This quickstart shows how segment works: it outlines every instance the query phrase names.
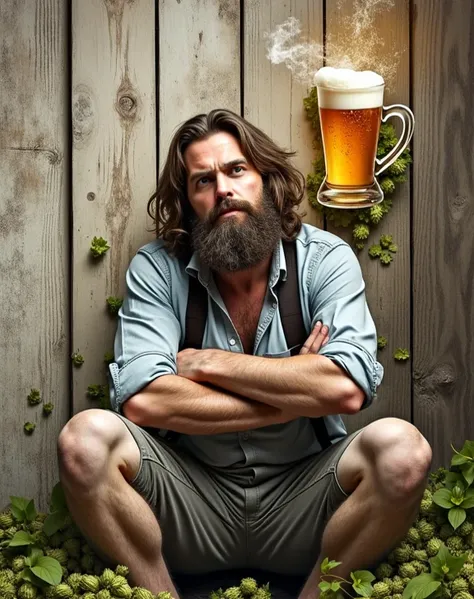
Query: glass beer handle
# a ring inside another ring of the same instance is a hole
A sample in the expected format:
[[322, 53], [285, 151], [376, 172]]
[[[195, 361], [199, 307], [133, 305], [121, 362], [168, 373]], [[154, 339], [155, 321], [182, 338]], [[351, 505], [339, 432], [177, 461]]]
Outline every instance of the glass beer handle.
[[375, 177], [379, 175], [395, 162], [409, 144], [413, 134], [415, 121], [413, 113], [407, 106], [395, 104], [383, 108], [384, 116], [381, 121], [383, 122], [387, 121], [390, 117], [395, 116], [399, 117], [402, 121], [403, 125], [402, 133], [396, 145], [386, 156], [381, 159], [376, 159], [376, 164], [382, 167], [379, 170], [375, 172]]

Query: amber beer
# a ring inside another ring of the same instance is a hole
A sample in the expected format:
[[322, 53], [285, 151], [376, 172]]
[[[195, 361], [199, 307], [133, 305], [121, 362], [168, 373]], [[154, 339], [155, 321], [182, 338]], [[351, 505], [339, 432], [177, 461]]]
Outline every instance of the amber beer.
[[327, 181], [328, 185], [344, 188], [364, 187], [372, 184], [374, 180], [374, 169], [378, 138], [381, 120], [382, 107], [342, 110], [344, 109], [321, 108], [320, 115], [326, 163]]
[[382, 116], [383, 94], [383, 84], [363, 91], [351, 89], [331, 89], [323, 88], [319, 90], [319, 107], [326, 168], [326, 180], [329, 187], [335, 186], [342, 189], [361, 188], [372, 185], [374, 181], [375, 162], [379, 132]]

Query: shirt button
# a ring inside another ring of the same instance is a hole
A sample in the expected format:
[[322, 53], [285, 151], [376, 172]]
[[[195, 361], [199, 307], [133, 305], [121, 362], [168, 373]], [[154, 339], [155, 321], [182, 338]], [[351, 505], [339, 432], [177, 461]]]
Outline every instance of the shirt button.
[[229, 344], [232, 346], [234, 346], [236, 342], [234, 338], [232, 338], [229, 340]]
[[274, 309], [275, 308], [276, 310], [277, 306], [277, 303], [273, 303], [272, 305]]

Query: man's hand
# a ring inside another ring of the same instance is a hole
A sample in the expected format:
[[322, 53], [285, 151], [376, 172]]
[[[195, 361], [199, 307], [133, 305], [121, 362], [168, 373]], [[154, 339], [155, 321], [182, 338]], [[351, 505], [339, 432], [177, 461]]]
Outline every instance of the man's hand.
[[[187, 348], [177, 353], [177, 374], [183, 377], [196, 382], [203, 382], [202, 373], [205, 369], [206, 362], [212, 359], [214, 350], [208, 349], [201, 350], [197, 349]], [[299, 352], [300, 355], [311, 353], [315, 354], [329, 341], [328, 327], [318, 321]]]
[[321, 348], [329, 341], [328, 328], [327, 326], [318, 321], [312, 331], [310, 335], [303, 345], [299, 353], [301, 355], [311, 353], [318, 353]]
[[207, 361], [212, 359], [212, 354], [214, 350], [210, 349], [199, 349], [188, 348], [178, 351], [176, 361], [178, 375], [196, 382], [204, 382], [201, 378], [201, 372]]

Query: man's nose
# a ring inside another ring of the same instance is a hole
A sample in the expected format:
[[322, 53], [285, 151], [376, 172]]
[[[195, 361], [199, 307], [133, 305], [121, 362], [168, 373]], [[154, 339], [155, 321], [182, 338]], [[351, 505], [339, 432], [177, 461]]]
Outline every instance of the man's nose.
[[216, 193], [217, 197], [227, 197], [232, 196], [231, 179], [223, 173], [218, 173], [216, 177]]

